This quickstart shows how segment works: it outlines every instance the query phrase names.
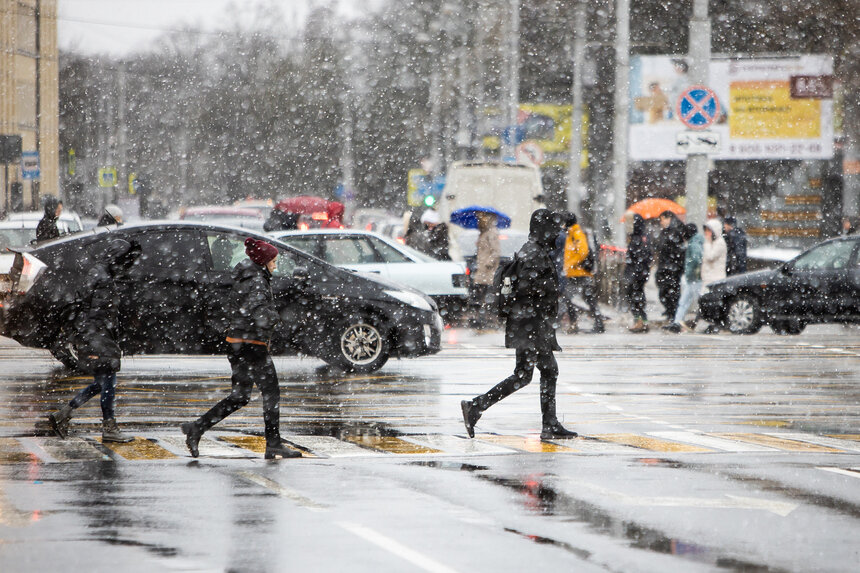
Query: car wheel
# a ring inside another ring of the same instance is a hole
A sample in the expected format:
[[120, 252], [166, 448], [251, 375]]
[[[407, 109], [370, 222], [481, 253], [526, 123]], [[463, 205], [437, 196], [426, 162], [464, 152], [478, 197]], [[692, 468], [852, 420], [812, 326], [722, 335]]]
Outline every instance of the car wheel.
[[67, 368], [71, 370], [78, 370], [80, 365], [79, 362], [77, 352], [71, 339], [69, 327], [64, 326], [61, 329], [55, 341], [50, 350], [51, 354]]
[[342, 321], [334, 331], [329, 341], [327, 355], [323, 358], [330, 364], [349, 372], [367, 373], [375, 371], [382, 367], [387, 361], [389, 357], [389, 346], [385, 329], [377, 321], [366, 316], [358, 315]]
[[759, 331], [762, 325], [761, 312], [758, 301], [754, 297], [741, 295], [735, 298], [730, 301], [726, 314], [725, 325], [728, 330], [735, 334], [753, 334]]
[[775, 321], [770, 325], [775, 334], [782, 335], [796, 335], [801, 333], [805, 329], [805, 324], [801, 321], [797, 319], [789, 319], [785, 320], [779, 320]]

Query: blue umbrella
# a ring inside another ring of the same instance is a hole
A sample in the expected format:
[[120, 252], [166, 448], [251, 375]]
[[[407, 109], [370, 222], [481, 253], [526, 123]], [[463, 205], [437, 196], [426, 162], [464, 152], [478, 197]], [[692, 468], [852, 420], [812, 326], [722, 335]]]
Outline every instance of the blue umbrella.
[[511, 223], [511, 217], [494, 208], [483, 206], [474, 205], [453, 211], [450, 216], [450, 222], [467, 229], [478, 229], [478, 223], [477, 214], [482, 212], [496, 215], [497, 219], [497, 227], [501, 229], [510, 227]]

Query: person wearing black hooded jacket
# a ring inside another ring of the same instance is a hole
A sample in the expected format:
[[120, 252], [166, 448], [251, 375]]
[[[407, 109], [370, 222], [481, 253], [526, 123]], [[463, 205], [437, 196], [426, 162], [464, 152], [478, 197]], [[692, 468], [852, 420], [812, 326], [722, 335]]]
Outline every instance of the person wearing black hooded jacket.
[[657, 268], [655, 274], [655, 279], [658, 289], [660, 302], [664, 307], [664, 313], [668, 321], [673, 322], [680, 298], [681, 277], [684, 270], [685, 255], [684, 226], [674, 213], [667, 210], [658, 217], [662, 228], [657, 240]]
[[96, 255], [96, 262], [90, 267], [83, 285], [77, 293], [74, 324], [75, 328], [74, 344], [81, 369], [93, 374], [94, 381], [82, 390], [65, 406], [48, 418], [55, 433], [62, 438], [66, 437], [73, 411], [97, 394], [101, 394], [100, 401], [103, 420], [102, 441], [123, 443], [134, 440], [119, 430], [114, 413], [116, 374], [121, 368], [121, 351], [117, 342], [119, 322], [119, 297], [115, 284], [116, 278], [128, 270], [140, 254], [140, 245], [134, 245], [123, 239], [111, 239], [101, 253]]
[[485, 410], [531, 382], [535, 366], [540, 372], [540, 400], [542, 415], [541, 439], [568, 438], [576, 437], [577, 433], [565, 429], [558, 420], [556, 414], [556, 383], [558, 375], [558, 366], [553, 352], [561, 349], [557, 341], [555, 332], [558, 309], [559, 279], [550, 253], [563, 224], [562, 215], [546, 209], [539, 209], [531, 215], [529, 239], [516, 255], [517, 267], [513, 302], [506, 318], [505, 347], [516, 349], [516, 362], [514, 373], [485, 393], [470, 400], [461, 402], [461, 409], [469, 438], [474, 438], [474, 427]]
[[43, 218], [39, 221], [36, 231], [36, 241], [39, 242], [57, 238], [61, 235], [57, 226], [57, 221], [63, 209], [62, 202], [52, 195], [46, 195], [44, 202], [44, 213]]
[[648, 331], [648, 320], [646, 312], [646, 299], [644, 289], [650, 275], [650, 267], [653, 257], [652, 252], [647, 240], [644, 220], [639, 214], [628, 212], [625, 216], [625, 222], [629, 229], [629, 234], [623, 278], [626, 296], [635, 324], [629, 328], [631, 332], [643, 333]]
[[267, 348], [280, 318], [274, 302], [270, 282], [278, 253], [277, 248], [267, 242], [249, 237], [245, 241], [247, 259], [239, 262], [232, 271], [234, 307], [225, 340], [230, 344], [229, 360], [232, 370], [232, 390], [230, 394], [195, 421], [181, 424], [181, 430], [186, 436], [186, 444], [192, 456], [196, 458], [199, 454], [198, 444], [203, 434], [217, 423], [249, 403], [251, 391], [255, 383], [261, 390], [266, 444], [265, 459], [272, 459], [278, 456], [286, 458], [301, 457], [301, 452], [286, 447], [281, 440], [279, 429], [280, 416], [279, 409], [280, 395], [277, 374]]

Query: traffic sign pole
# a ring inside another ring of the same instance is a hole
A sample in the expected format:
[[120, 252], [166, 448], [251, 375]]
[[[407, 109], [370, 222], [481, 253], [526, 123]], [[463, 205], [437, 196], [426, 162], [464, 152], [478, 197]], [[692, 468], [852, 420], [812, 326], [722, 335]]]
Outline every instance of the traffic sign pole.
[[[689, 25], [689, 38], [688, 57], [689, 69], [688, 76], [692, 84], [702, 86], [708, 83], [708, 73], [711, 54], [711, 26], [708, 14], [708, 0], [694, 0], [692, 18]], [[707, 154], [691, 154], [687, 156], [686, 169], [686, 220], [696, 224], [700, 229], [707, 217], [707, 204], [709, 159]], [[706, 125], [696, 126], [699, 130], [708, 127], [717, 117], [713, 117]], [[719, 103], [715, 100], [717, 106], [714, 115], [719, 113]], [[689, 120], [702, 117], [694, 114]]]

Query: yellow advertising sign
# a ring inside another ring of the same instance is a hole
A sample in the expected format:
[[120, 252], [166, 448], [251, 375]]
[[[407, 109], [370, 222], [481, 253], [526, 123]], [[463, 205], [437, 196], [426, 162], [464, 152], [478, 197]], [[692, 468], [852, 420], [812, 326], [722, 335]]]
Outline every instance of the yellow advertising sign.
[[731, 138], [750, 139], [815, 139], [821, 137], [821, 101], [816, 99], [792, 99], [790, 95], [790, 83], [786, 81], [736, 81], [729, 84], [729, 126]]

